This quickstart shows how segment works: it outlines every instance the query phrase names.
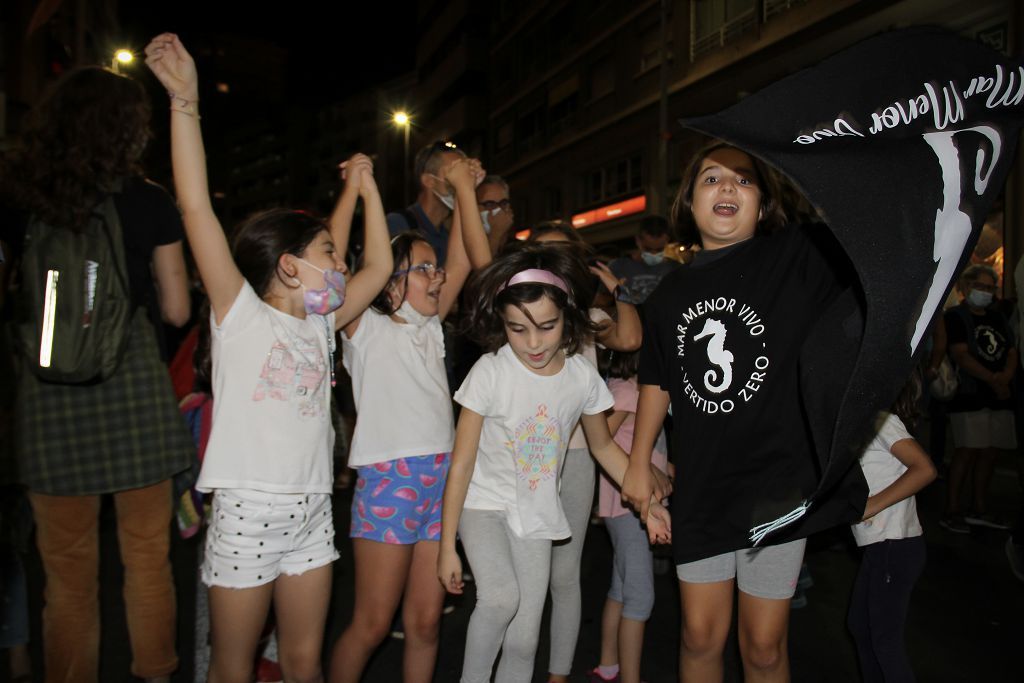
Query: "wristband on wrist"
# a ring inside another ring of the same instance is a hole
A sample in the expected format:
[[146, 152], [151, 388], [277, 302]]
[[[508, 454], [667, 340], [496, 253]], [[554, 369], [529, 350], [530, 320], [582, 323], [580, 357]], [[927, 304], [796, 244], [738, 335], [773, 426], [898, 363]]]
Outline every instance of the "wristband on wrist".
[[189, 100], [172, 92], [168, 91], [170, 102], [170, 109], [173, 113], [176, 111], [200, 120], [197, 108], [198, 100]]

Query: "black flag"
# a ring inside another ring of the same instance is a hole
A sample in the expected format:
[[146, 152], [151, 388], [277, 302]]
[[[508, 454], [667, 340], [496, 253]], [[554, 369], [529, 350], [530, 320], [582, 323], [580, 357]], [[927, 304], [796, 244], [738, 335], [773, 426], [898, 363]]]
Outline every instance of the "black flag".
[[782, 519], [752, 530], [755, 543], [781, 526], [796, 522], [781, 535], [803, 535], [837, 523], [853, 521], [863, 509], [863, 489], [858, 496], [835, 495], [844, 481], [860, 477], [852, 466], [870, 434], [866, 434], [878, 411], [889, 406], [905, 382], [933, 318], [970, 255], [986, 217], [1009, 172], [1024, 114], [1024, 68], [1020, 59], [1010, 59], [978, 43], [942, 30], [917, 28], [878, 35], [775, 84], [716, 115], [684, 119], [683, 125], [735, 145], [784, 172], [816, 207], [853, 265], [862, 290], [839, 299], [825, 312], [801, 350], [801, 386], [807, 418], [822, 471], [819, 487], [806, 504]]

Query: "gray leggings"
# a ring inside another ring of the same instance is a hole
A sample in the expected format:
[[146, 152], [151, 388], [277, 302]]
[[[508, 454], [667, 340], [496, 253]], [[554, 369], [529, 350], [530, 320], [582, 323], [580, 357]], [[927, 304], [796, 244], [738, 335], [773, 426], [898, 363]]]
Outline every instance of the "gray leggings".
[[504, 512], [484, 510], [464, 509], [461, 516], [459, 532], [476, 583], [477, 602], [469, 621], [461, 683], [485, 683], [490, 681], [494, 662], [500, 648], [502, 655], [494, 683], [521, 683], [532, 679], [535, 657], [551, 562], [551, 540], [527, 540], [516, 537], [507, 524]]
[[612, 580], [608, 594], [608, 598], [623, 604], [622, 617], [636, 621], [647, 622], [654, 604], [653, 556], [650, 548], [648, 535], [636, 515], [630, 512], [616, 517], [605, 518], [605, 526], [609, 534], [614, 552], [613, 557]]
[[581, 597], [580, 574], [581, 557], [594, 496], [595, 478], [595, 464], [587, 448], [568, 449], [562, 474], [559, 496], [562, 506], [569, 523], [572, 535], [568, 541], [557, 542], [552, 548], [550, 590], [552, 599], [551, 622], [551, 649], [548, 671], [553, 674], [570, 675], [581, 624]]

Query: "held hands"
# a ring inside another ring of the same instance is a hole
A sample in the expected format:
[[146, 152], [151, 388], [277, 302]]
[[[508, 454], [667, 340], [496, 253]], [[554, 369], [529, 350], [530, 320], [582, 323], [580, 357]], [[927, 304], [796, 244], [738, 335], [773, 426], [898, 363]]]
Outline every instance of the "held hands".
[[460, 594], [463, 592], [462, 563], [455, 550], [453, 549], [447, 551], [442, 549], [438, 558], [438, 577], [440, 582], [447, 592], [454, 594]]
[[163, 33], [152, 39], [145, 49], [146, 64], [166, 89], [173, 97], [190, 102], [198, 102], [198, 77], [193, 59], [177, 36], [171, 33]]
[[671, 519], [669, 511], [658, 503], [652, 501], [646, 520], [646, 524], [649, 540], [653, 544], [666, 544], [671, 543]]
[[442, 170], [442, 176], [452, 187], [457, 192], [464, 190], [475, 191], [476, 187], [480, 184], [486, 175], [481, 163], [478, 159], [463, 158], [455, 160]]
[[652, 481], [651, 469], [648, 464], [636, 464], [631, 461], [623, 478], [621, 489], [621, 495], [623, 502], [637, 510], [641, 519], [647, 519], [654, 488]]
[[654, 499], [661, 501], [671, 495], [673, 488], [672, 480], [663, 472], [652, 464], [650, 467], [652, 478], [653, 489], [654, 489], [653, 495]]
[[356, 153], [349, 159], [339, 164], [341, 179], [345, 182], [343, 194], [357, 193], [364, 197], [370, 192], [375, 192], [377, 188], [373, 174], [373, 162], [366, 154]]

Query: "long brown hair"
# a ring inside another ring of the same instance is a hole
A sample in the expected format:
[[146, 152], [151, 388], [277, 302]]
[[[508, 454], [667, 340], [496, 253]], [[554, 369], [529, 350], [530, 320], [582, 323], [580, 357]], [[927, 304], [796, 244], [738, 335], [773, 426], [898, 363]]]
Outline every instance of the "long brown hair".
[[14, 205], [56, 225], [73, 228], [81, 223], [103, 195], [113, 190], [121, 177], [142, 173], [139, 163], [149, 137], [150, 106], [144, 88], [134, 80], [99, 67], [82, 67], [69, 72], [52, 85], [28, 115], [23, 131], [0, 165], [0, 177], [6, 198]]
[[[695, 182], [703, 161], [717, 150], [736, 147], [722, 141], [713, 141], [702, 148], [692, 157], [684, 170], [684, 174], [671, 209], [671, 220], [683, 244], [689, 246], [695, 244], [702, 245], [701, 237], [692, 215], [692, 204]], [[785, 225], [786, 217], [780, 201], [780, 186], [774, 171], [763, 162], [742, 150], [738, 150], [750, 157], [756, 177], [754, 179], [761, 193], [761, 216], [757, 226], [757, 234], [769, 233]]]

